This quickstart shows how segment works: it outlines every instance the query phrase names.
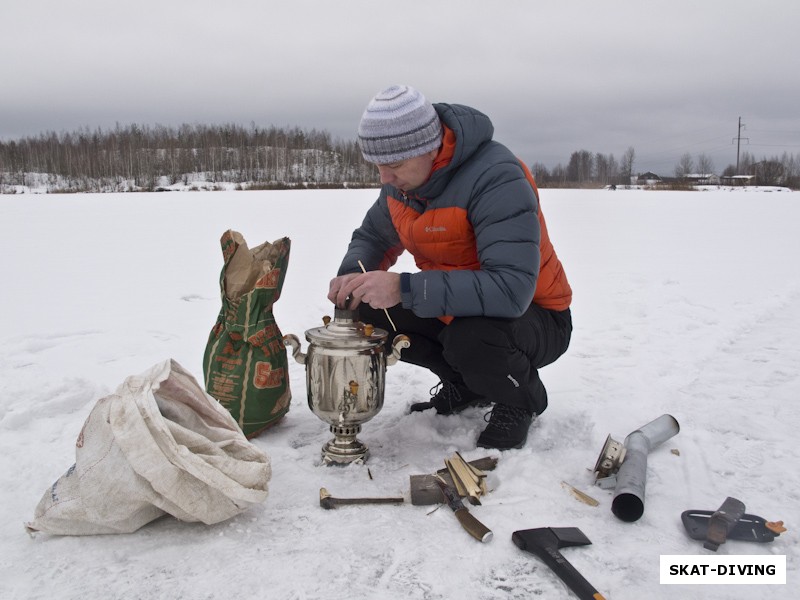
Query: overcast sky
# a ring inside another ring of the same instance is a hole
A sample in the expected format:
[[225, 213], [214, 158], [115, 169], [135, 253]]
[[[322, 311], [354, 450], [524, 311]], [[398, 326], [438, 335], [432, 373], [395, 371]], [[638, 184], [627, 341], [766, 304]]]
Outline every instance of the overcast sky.
[[0, 16], [0, 139], [128, 124], [236, 123], [326, 129], [336, 137], [352, 139], [364, 106], [377, 91], [396, 82], [418, 87], [431, 101], [469, 104], [488, 114], [495, 124], [495, 139], [505, 143], [527, 163], [566, 164], [575, 150], [613, 154], [618, 160], [629, 146], [636, 150], [635, 170], [671, 175], [682, 154], [711, 156], [717, 173], [736, 161], [738, 118], [743, 118], [742, 149], [760, 158], [790, 153], [800, 157], [800, 47], [796, 41], [800, 14], [799, 0], [627, 0], [602, 2], [582, 0], [402, 0], [225, 0], [3, 0]]

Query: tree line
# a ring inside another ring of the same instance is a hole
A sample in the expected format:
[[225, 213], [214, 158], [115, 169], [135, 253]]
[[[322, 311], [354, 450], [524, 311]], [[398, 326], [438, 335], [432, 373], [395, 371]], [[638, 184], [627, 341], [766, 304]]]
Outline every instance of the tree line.
[[[586, 150], [576, 151], [572, 153], [566, 166], [559, 164], [551, 169], [540, 163], [535, 163], [530, 167], [539, 187], [574, 187], [616, 185], [624, 185], [629, 184], [634, 173], [636, 154], [633, 147], [629, 147], [618, 160], [613, 154], [593, 153]], [[800, 157], [785, 152], [780, 156], [756, 158], [752, 153], [744, 152], [739, 158], [738, 165], [729, 165], [720, 173], [724, 177], [739, 175], [748, 175], [753, 177], [753, 183], [759, 185], [784, 186], [796, 189], [800, 188]], [[680, 184], [681, 180], [694, 174], [710, 175], [715, 173], [714, 163], [710, 157], [702, 153], [694, 158], [689, 152], [680, 157], [672, 173], [668, 174], [659, 174], [663, 180]]]
[[[752, 176], [757, 185], [784, 186], [794, 189], [800, 188], [800, 156], [784, 152], [781, 156], [763, 157], [758, 160], [754, 154], [744, 151], [739, 158], [738, 165], [729, 165], [720, 173], [724, 177], [729, 177], [737, 175], [745, 175]], [[676, 177], [684, 176], [690, 173], [708, 174], [714, 172], [713, 162], [702, 154], [694, 161], [692, 156], [687, 153], [682, 156], [675, 168]]]
[[613, 154], [593, 153], [586, 150], [576, 151], [572, 153], [566, 166], [559, 164], [550, 170], [542, 163], [534, 163], [531, 167], [531, 171], [539, 187], [568, 187], [575, 186], [580, 187], [592, 185], [621, 185], [630, 183], [633, 174], [636, 154], [634, 147], [629, 147], [618, 160]]
[[[19, 186], [44, 185], [51, 191], [100, 191], [155, 190], [167, 185], [196, 182], [232, 182], [247, 188], [374, 186], [379, 183], [378, 170], [364, 160], [355, 140], [334, 140], [325, 130], [232, 125], [183, 125], [177, 127], [130, 125], [122, 127], [118, 124], [113, 130], [82, 130], [61, 133], [49, 132], [8, 142], [0, 141], [0, 192]], [[567, 164], [549, 168], [540, 163], [531, 164], [531, 171], [540, 187], [583, 187], [630, 184], [637, 155], [631, 146], [618, 159], [613, 155], [580, 150], [572, 153]], [[800, 157], [785, 153], [780, 157], [758, 159], [746, 151], [740, 158], [738, 166], [729, 165], [721, 175], [752, 175], [758, 185], [781, 185], [798, 189], [800, 185]], [[709, 174], [714, 172], [713, 162], [704, 154], [694, 157], [688, 153], [681, 156], [673, 171], [676, 182], [692, 173]]]
[[237, 125], [182, 125], [177, 128], [162, 126], [151, 127], [133, 124], [123, 127], [118, 125], [112, 130], [83, 130], [61, 133], [49, 132], [8, 142], [0, 141], [0, 185], [29, 185], [33, 174], [46, 174], [54, 189], [73, 191], [155, 190], [165, 183], [169, 185], [199, 179], [211, 182], [245, 183], [252, 187], [282, 187], [302, 184], [315, 186], [374, 185], [379, 181], [376, 169], [364, 161], [355, 140], [333, 140], [327, 131], [275, 127], [261, 128], [252, 125], [248, 128]]

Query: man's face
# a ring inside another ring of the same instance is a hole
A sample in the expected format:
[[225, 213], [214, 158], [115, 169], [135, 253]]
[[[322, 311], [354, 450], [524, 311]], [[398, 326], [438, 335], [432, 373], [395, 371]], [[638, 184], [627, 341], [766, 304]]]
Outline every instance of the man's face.
[[438, 153], [438, 149], [423, 155], [388, 164], [382, 164], [376, 165], [378, 169], [381, 183], [384, 184], [389, 184], [399, 189], [404, 192], [407, 192], [417, 188], [427, 181], [432, 169], [433, 163]]

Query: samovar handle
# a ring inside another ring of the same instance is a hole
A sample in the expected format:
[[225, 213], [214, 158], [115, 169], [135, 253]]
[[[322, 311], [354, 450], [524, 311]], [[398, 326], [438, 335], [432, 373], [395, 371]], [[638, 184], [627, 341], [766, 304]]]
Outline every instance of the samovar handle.
[[390, 356], [388, 356], [386, 362], [388, 367], [394, 364], [400, 359], [402, 349], [410, 347], [410, 339], [405, 334], [400, 334], [395, 337], [392, 343], [392, 352]]
[[292, 348], [292, 356], [299, 364], [305, 364], [306, 360], [306, 354], [301, 351], [301, 344], [297, 336], [293, 334], [288, 334], [283, 336], [283, 342], [285, 346]]

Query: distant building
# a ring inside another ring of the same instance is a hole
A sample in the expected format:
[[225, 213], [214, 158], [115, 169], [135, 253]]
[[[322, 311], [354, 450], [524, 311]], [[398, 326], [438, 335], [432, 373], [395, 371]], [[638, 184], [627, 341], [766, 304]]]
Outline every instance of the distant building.
[[720, 178], [723, 184], [727, 185], [736, 186], [745, 186], [752, 185], [756, 176], [750, 175], [734, 175], [732, 176], [723, 176]]
[[637, 175], [635, 184], [640, 185], [655, 186], [663, 183], [662, 178], [658, 175], [652, 172], [648, 172]]
[[714, 174], [686, 174], [682, 176], [682, 180], [693, 185], [720, 185], [720, 177]]

